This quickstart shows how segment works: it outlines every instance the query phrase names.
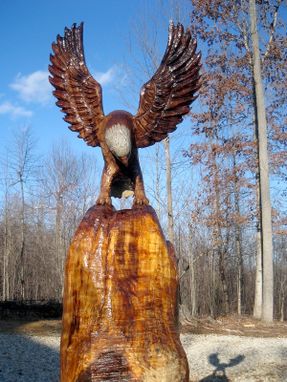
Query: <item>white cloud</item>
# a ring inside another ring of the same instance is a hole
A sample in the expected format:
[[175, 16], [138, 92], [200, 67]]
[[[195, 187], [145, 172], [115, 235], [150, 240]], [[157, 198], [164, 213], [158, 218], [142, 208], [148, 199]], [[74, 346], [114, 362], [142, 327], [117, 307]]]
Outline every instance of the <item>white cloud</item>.
[[95, 79], [102, 85], [106, 85], [111, 83], [115, 79], [117, 70], [115, 66], [113, 66], [105, 72], [95, 72], [94, 75]]
[[42, 104], [46, 104], [49, 100], [51, 96], [52, 91], [51, 86], [48, 80], [49, 73], [47, 71], [43, 71], [39, 70], [32, 73], [26, 76], [19, 73], [12, 84], [9, 86], [16, 91], [17, 91], [21, 99], [27, 102], [33, 102]]
[[7, 101], [0, 104], [0, 114], [9, 114], [13, 117], [31, 117], [33, 113], [33, 112], [24, 108], [20, 106], [16, 106], [11, 103]]
[[[49, 82], [48, 78], [49, 74], [48, 71], [43, 71], [39, 70], [27, 75], [18, 74], [15, 79], [10, 85], [11, 88], [17, 92], [20, 98], [26, 102], [31, 103], [39, 103], [43, 105], [47, 104], [52, 97], [52, 87]], [[123, 86], [126, 78], [126, 73], [124, 73], [122, 68], [117, 65], [114, 65], [104, 72], [94, 72], [94, 76], [97, 81], [103, 86], [112, 84], [116, 86]]]
[[114, 65], [105, 72], [93, 72], [93, 75], [98, 82], [103, 86], [109, 85], [113, 85], [114, 88], [117, 89], [125, 87], [127, 84], [128, 75], [126, 71], [122, 66], [118, 65]]

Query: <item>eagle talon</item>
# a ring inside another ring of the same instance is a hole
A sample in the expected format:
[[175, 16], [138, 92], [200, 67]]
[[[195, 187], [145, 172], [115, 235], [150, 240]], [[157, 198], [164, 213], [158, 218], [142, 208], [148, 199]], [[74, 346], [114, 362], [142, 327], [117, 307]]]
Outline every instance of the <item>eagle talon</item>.
[[110, 197], [100, 196], [99, 197], [97, 200], [96, 204], [99, 205], [106, 205], [111, 206], [112, 204], [111, 199]]
[[140, 197], [136, 197], [134, 200], [133, 205], [136, 206], [142, 206], [149, 205], [149, 200], [144, 196]]

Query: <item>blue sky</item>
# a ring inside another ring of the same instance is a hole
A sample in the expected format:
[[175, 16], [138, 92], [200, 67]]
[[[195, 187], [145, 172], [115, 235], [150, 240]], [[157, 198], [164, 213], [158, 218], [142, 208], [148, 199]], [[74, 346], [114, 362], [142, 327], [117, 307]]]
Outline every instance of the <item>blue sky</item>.
[[[7, 37], [2, 40], [2, 60], [0, 82], [0, 124], [1, 134], [4, 139], [9, 139], [11, 131], [30, 124], [41, 148], [45, 151], [53, 141], [57, 141], [60, 137], [64, 137], [74, 146], [75, 136], [67, 129], [67, 125], [62, 119], [63, 115], [56, 106], [52, 94], [52, 88], [48, 82], [48, 74], [47, 70], [52, 43], [58, 33], [62, 34], [65, 26], [69, 26], [76, 22], [85, 21], [84, 42], [87, 61], [90, 69], [101, 80], [104, 91], [104, 102], [105, 110], [109, 111], [113, 108], [123, 107], [117, 94], [113, 94], [112, 86], [123, 63], [123, 56], [127, 42], [128, 26], [129, 20], [136, 11], [134, 1], [109, 1], [105, 2], [86, 0], [79, 4], [79, 1], [59, 1], [41, 2], [33, 0], [12, 2], [3, 0], [0, 3], [1, 20], [1, 35]], [[76, 146], [82, 143], [76, 141]]]
[[[139, 71], [139, 63], [143, 63], [143, 56], [134, 40], [133, 34], [136, 29], [141, 33], [140, 25], [145, 16], [149, 27], [155, 28], [160, 18], [161, 24], [156, 29], [159, 58], [163, 55], [166, 45], [168, 33], [168, 22], [176, 12], [174, 8], [175, 0], [108, 0], [104, 1], [94, 0], [52, 0], [48, 1], [26, 0], [0, 0], [1, 21], [0, 26], [1, 37], [0, 108], [0, 131], [1, 135], [0, 160], [6, 157], [5, 153], [13, 150], [13, 139], [16, 131], [31, 127], [33, 138], [37, 142], [36, 153], [45, 156], [51, 151], [52, 147], [66, 141], [77, 154], [90, 154], [97, 164], [98, 172], [102, 171], [102, 160], [100, 150], [88, 146], [72, 132], [68, 129], [68, 125], [63, 119], [63, 114], [55, 104], [56, 100], [52, 94], [53, 89], [48, 80], [48, 68], [52, 42], [56, 39], [57, 34], [63, 35], [65, 26], [70, 27], [74, 23], [84, 22], [84, 48], [87, 65], [90, 71], [102, 85], [104, 109], [106, 114], [115, 109], [126, 109], [134, 114], [138, 105], [140, 86], [150, 77]], [[190, 121], [185, 121], [172, 136], [172, 155], [178, 160], [177, 154], [189, 145], [191, 136]], [[154, 147], [140, 151], [142, 168], [149, 197], [154, 170]], [[189, 0], [182, 0], [181, 21], [188, 21]], [[134, 81], [134, 72], [140, 77]], [[158, 143], [163, 158], [163, 148]], [[190, 167], [188, 178], [192, 179]], [[127, 108], [126, 98], [130, 102]], [[162, 168], [166, 165], [163, 160]], [[181, 153], [179, 160], [183, 160]]]
[[[97, 162], [101, 156], [99, 149], [90, 148], [72, 132], [68, 128], [52, 94], [52, 88], [48, 81], [48, 68], [51, 45], [58, 34], [63, 34], [64, 27], [84, 21], [84, 45], [87, 64], [91, 72], [102, 85], [105, 114], [115, 109], [127, 108], [122, 95], [129, 99], [133, 107], [126, 109], [134, 113], [139, 98], [140, 84], [149, 78], [141, 74], [141, 81], [136, 81], [136, 88], [130, 89], [136, 61], [143, 62], [143, 56], [136, 46], [131, 42], [135, 27], [144, 15], [149, 15], [148, 22], [151, 27], [155, 25], [157, 19], [164, 19], [157, 31], [160, 55], [164, 52], [167, 39], [168, 21], [174, 13], [175, 0], [51, 0], [47, 1], [31, 0], [0, 0], [1, 63], [0, 80], [0, 131], [1, 135], [0, 160], [6, 148], [13, 150], [12, 142], [15, 131], [30, 126], [37, 143], [37, 150], [42, 154], [47, 154], [55, 143], [65, 139], [77, 153], [89, 153], [95, 156]], [[191, 121], [186, 119], [172, 136], [172, 152], [174, 157], [183, 149], [188, 148], [191, 138]], [[144, 150], [140, 153], [144, 174], [154, 170], [154, 162], [148, 160], [149, 150]], [[190, 166], [183, 167], [181, 162], [181, 171], [193, 184], [195, 175]], [[181, 0], [186, 11], [182, 13], [180, 19], [188, 22], [189, 0]], [[160, 3], [165, 3], [167, 12], [163, 14]], [[182, 161], [182, 156], [176, 158], [177, 162]], [[149, 177], [145, 175], [146, 182]], [[193, 108], [197, 107], [196, 101]]]
[[[138, 17], [152, 8], [157, 15], [156, 7], [157, 1], [125, 0], [121, 1], [113, 0], [102, 1], [90, 0], [64, 0], [58, 1], [14, 0], [0, 0], [1, 28], [1, 45], [0, 106], [0, 129], [2, 140], [1, 150], [9, 144], [12, 134], [18, 129], [31, 126], [41, 151], [46, 152], [53, 143], [63, 138], [69, 142], [77, 150], [89, 150], [89, 148], [68, 129], [66, 124], [62, 119], [63, 115], [55, 105], [55, 100], [52, 95], [52, 88], [48, 82], [48, 72], [49, 56], [51, 52], [51, 44], [55, 39], [57, 34], [63, 34], [64, 27], [84, 21], [84, 45], [87, 64], [91, 72], [102, 84], [104, 96], [103, 102], [106, 115], [111, 110], [126, 108], [124, 101], [118, 90], [130, 97], [128, 88], [130, 72], [127, 67], [131, 62], [129, 55], [130, 40], [133, 27]], [[162, 51], [164, 50], [167, 36], [168, 19], [166, 29], [159, 31], [159, 39], [162, 43]], [[133, 94], [132, 103], [137, 106], [138, 101]], [[133, 56], [137, 55], [137, 51], [133, 49]]]

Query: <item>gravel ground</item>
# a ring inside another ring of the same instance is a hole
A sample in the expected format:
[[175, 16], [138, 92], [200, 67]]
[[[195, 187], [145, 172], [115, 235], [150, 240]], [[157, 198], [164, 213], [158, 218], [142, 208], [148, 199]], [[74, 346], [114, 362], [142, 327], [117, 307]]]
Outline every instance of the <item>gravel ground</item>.
[[[190, 377], [192, 382], [224, 381], [257, 382], [287, 381], [287, 338], [262, 338], [229, 336], [184, 334], [182, 338], [183, 345], [187, 353], [190, 367]], [[58, 382], [59, 370], [59, 336], [34, 336], [14, 334], [0, 334], [0, 382]]]
[[59, 380], [59, 336], [34, 336], [15, 334], [0, 334], [0, 382], [55, 382]]
[[187, 354], [190, 368], [190, 378], [192, 382], [199, 381], [222, 381], [259, 382], [287, 381], [287, 338], [263, 338], [232, 336], [210, 335], [197, 335], [187, 334], [182, 337], [182, 342]]

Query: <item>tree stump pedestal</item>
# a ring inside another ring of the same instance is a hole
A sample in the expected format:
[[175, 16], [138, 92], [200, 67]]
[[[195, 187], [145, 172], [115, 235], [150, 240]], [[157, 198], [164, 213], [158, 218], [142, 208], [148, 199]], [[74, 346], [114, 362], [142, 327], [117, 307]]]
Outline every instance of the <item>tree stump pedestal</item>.
[[187, 359], [179, 339], [177, 327], [177, 277], [176, 264], [172, 246], [165, 240], [154, 210], [148, 206], [119, 211], [107, 206], [94, 206], [87, 212], [78, 229], [71, 244], [66, 261], [64, 294], [63, 323], [61, 342], [61, 382], [105, 381], [116, 382], [188, 382], [189, 378]]

